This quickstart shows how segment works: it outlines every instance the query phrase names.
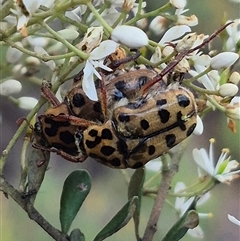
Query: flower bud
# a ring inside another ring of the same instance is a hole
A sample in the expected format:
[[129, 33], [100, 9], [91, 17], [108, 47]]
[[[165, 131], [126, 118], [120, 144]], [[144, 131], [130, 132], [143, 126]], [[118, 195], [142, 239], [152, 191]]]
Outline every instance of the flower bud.
[[212, 58], [210, 64], [211, 68], [214, 69], [219, 70], [217, 69], [225, 68], [229, 67], [236, 62], [239, 57], [239, 55], [235, 53], [231, 52], [222, 52], [224, 53], [220, 53]]
[[139, 48], [147, 45], [149, 40], [147, 35], [142, 30], [138, 28], [133, 26], [121, 25], [119, 26], [118, 26], [114, 29], [113, 30], [111, 35], [111, 39], [121, 44], [125, 45], [130, 48]]
[[26, 58], [25, 61], [26, 65], [31, 66], [36, 66], [40, 65], [40, 60], [38, 58], [31, 56], [30, 56]]
[[[23, 53], [19, 50], [15, 48], [9, 47], [6, 54], [6, 58], [8, 63], [16, 63], [21, 57]], [[22, 47], [22, 44], [19, 42], [16, 43], [16, 44]]]
[[21, 97], [17, 99], [18, 103], [18, 106], [23, 109], [28, 110], [32, 110], [35, 106], [37, 104], [38, 100], [32, 97]]
[[166, 22], [168, 20], [165, 20], [167, 19], [161, 16], [158, 16], [154, 18], [151, 22], [149, 26], [149, 29], [156, 35], [160, 35], [164, 30], [165, 32]]
[[229, 78], [229, 82], [234, 84], [237, 85], [239, 84], [240, 80], [240, 74], [238, 72], [234, 71], [230, 76]]
[[219, 89], [219, 94], [223, 97], [230, 96], [234, 96], [236, 95], [238, 91], [238, 87], [234, 84], [230, 83], [226, 83], [222, 85], [221, 85]]
[[17, 93], [19, 93], [21, 91], [22, 87], [21, 83], [19, 81], [12, 79], [10, 79], [0, 84], [0, 94], [6, 96], [11, 95]]
[[174, 48], [171, 46], [166, 46], [162, 51], [162, 55], [167, 57], [168, 56], [174, 51]]
[[71, 41], [75, 39], [79, 36], [79, 34], [76, 30], [72, 29], [64, 29], [62, 30], [61, 30], [57, 32], [60, 36], [69, 41]]

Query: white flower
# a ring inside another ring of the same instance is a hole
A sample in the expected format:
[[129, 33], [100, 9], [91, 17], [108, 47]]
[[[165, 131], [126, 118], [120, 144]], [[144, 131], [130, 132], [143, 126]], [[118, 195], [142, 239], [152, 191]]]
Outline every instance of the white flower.
[[99, 27], [92, 27], [88, 28], [87, 32], [84, 37], [82, 41], [77, 45], [77, 48], [84, 51], [86, 53], [90, 53], [94, 49], [101, 43], [103, 34], [103, 27], [101, 26]]
[[146, 36], [145, 32], [138, 28], [133, 26], [121, 25], [113, 29], [112, 33], [111, 34], [111, 39], [121, 44], [125, 45], [130, 48], [139, 48], [147, 45], [149, 40], [147, 34]]
[[182, 25], [195, 26], [198, 24], [198, 17], [197, 19], [196, 15], [187, 16], [181, 15], [179, 15], [177, 20], [176, 24]]
[[229, 221], [230, 221], [235, 224], [239, 226], [240, 226], [240, 221], [233, 216], [229, 214], [228, 213], [228, 217]]
[[230, 52], [222, 52], [212, 58], [210, 64], [211, 68], [214, 69], [218, 70], [222, 68], [226, 68], [229, 67], [235, 63], [239, 57], [240, 56], [236, 53]]
[[212, 138], [211, 140], [210, 138], [210, 144], [209, 153], [207, 153], [207, 152], [204, 148], [198, 149], [197, 148], [193, 149], [193, 157], [198, 166], [198, 170], [199, 174], [200, 177], [207, 176], [205, 175], [210, 176], [216, 179], [220, 182], [226, 183], [228, 184], [234, 179], [240, 176], [238, 174], [240, 170], [235, 171], [231, 171], [231, 170], [236, 169], [239, 165], [239, 163], [235, 160], [230, 160], [230, 155], [228, 158], [227, 156], [229, 152], [227, 148], [223, 149], [221, 154], [216, 164], [213, 156], [213, 143], [216, 141]]
[[13, 95], [11, 94], [19, 93], [21, 91], [22, 87], [21, 83], [19, 81], [12, 79], [10, 79], [0, 84], [0, 94], [6, 96]]
[[21, 97], [17, 99], [18, 103], [18, 106], [23, 109], [28, 110], [32, 110], [35, 106], [37, 104], [38, 100], [32, 97]]
[[32, 16], [37, 10], [40, 6], [41, 5], [42, 5], [49, 8], [53, 6], [55, 0], [51, 0], [47, 1], [43, 0], [19, 0], [21, 1], [16, 1], [16, 8], [14, 11], [12, 8], [12, 12], [17, 16], [18, 20], [17, 26], [17, 30], [21, 30], [23, 35], [27, 36], [26, 35], [26, 26], [29, 20]]
[[83, 89], [86, 94], [91, 100], [96, 101], [98, 100], [97, 94], [94, 82], [94, 75], [98, 76], [96, 77], [100, 79], [101, 79], [101, 75], [97, 72], [96, 68], [98, 67], [107, 71], [113, 71], [103, 63], [105, 58], [106, 57], [116, 51], [118, 44], [115, 42], [111, 40], [106, 40], [102, 42], [101, 43], [101, 44], [91, 52], [84, 69], [83, 72], [84, 73], [82, 83]]

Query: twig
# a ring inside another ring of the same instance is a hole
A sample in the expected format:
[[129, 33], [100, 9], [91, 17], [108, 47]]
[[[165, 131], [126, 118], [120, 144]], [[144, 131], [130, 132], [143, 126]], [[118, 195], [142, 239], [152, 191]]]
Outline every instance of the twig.
[[157, 224], [166, 198], [170, 189], [171, 182], [175, 174], [177, 173], [180, 160], [184, 152], [186, 145], [187, 147], [188, 140], [184, 140], [179, 147], [178, 151], [172, 158], [171, 164], [169, 168], [169, 169], [162, 170], [162, 181], [160, 185], [158, 190], [156, 199], [151, 212], [150, 217], [143, 236], [142, 241], [150, 241], [152, 240], [154, 235], [157, 230]]

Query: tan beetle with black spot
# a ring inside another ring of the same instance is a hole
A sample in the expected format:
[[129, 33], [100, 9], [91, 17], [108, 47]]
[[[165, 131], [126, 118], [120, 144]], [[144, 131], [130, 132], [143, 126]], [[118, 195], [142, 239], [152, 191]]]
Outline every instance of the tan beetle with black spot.
[[[37, 129], [38, 136], [43, 132], [42, 141], [46, 143], [40, 149], [52, 151], [62, 156], [68, 160], [76, 162], [81, 162], [85, 160], [87, 156], [92, 157], [103, 164], [113, 168], [138, 168], [144, 165], [149, 161], [160, 156], [165, 152], [188, 137], [195, 130], [197, 118], [197, 109], [194, 96], [190, 91], [183, 87], [178, 83], [168, 85], [167, 81], [163, 80], [185, 56], [194, 52], [206, 44], [227, 27], [230, 23], [228, 23], [212, 35], [201, 44], [189, 50], [184, 50], [176, 55], [174, 59], [160, 72], [155, 69], [147, 67], [143, 69], [138, 65], [131, 69], [115, 71], [115, 73], [106, 75], [104, 79], [104, 83], [100, 82], [98, 89], [98, 93], [101, 101], [95, 103], [88, 99], [81, 89], [81, 85], [76, 84], [70, 92], [68, 93], [64, 103], [60, 104], [47, 89], [44, 94], [49, 99], [53, 107], [48, 110], [45, 114], [39, 117], [40, 126], [41, 131]], [[73, 147], [74, 151], [69, 148]], [[61, 146], [59, 146], [61, 140]]]

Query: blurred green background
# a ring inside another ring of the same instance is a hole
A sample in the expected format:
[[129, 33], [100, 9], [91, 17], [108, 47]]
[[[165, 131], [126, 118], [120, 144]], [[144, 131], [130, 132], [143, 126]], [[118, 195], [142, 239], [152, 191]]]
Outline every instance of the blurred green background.
[[[50, 168], [47, 172], [46, 176], [37, 198], [35, 206], [50, 223], [60, 229], [59, 217], [59, 202], [63, 183], [68, 174], [77, 169], [87, 169], [90, 173], [92, 177], [92, 189], [71, 228], [79, 228], [85, 233], [87, 241], [92, 239], [100, 230], [127, 201], [127, 186], [122, 173], [118, 170], [110, 169], [101, 165], [90, 159], [82, 164], [75, 164], [67, 162], [60, 157], [53, 154], [51, 157]], [[211, 193], [211, 198], [199, 211], [208, 213], [209, 212], [213, 213], [213, 218], [202, 220], [200, 224], [204, 231], [205, 236], [203, 240], [216, 241], [240, 240], [240, 236], [239, 227], [229, 222], [227, 218], [228, 213], [240, 218], [240, 181], [238, 180], [228, 186], [220, 183]], [[196, 180], [197, 169], [191, 154], [191, 150], [195, 147], [199, 148], [204, 147], [208, 148], [209, 144], [209, 138], [216, 137], [215, 154], [217, 160], [223, 147], [228, 147], [231, 151], [232, 159], [240, 160], [239, 149], [240, 139], [239, 135], [240, 131], [239, 124], [237, 134], [233, 134], [227, 127], [226, 117], [220, 114], [216, 111], [207, 116], [204, 120], [204, 132], [202, 136], [191, 136], [191, 144], [188, 149], [190, 151], [184, 157], [181, 164], [179, 172], [173, 182], [182, 181], [189, 185]], [[21, 240], [48, 241], [53, 240], [39, 226], [29, 219], [27, 215], [11, 198], [7, 199], [1, 194], [0, 201], [1, 218], [0, 221], [0, 240]], [[226, 15], [226, 19], [235, 19], [240, 17], [240, 5], [224, 0], [213, 1], [203, 0], [189, 0], [187, 6], [190, 10], [185, 15], [195, 14], [199, 20], [199, 24], [191, 29], [196, 32], [201, 33], [210, 34], [219, 28], [222, 22], [223, 15]], [[19, 109], [15, 106], [7, 101], [4, 97], [0, 97], [2, 119], [1, 128], [1, 151], [5, 148], [17, 128], [15, 122], [19, 117], [26, 116], [27, 112]], [[20, 139], [9, 156], [5, 171], [5, 177], [14, 187], [18, 186], [20, 165], [19, 158], [23, 139]], [[176, 222], [177, 218], [172, 209], [167, 205], [165, 205], [154, 240], [156, 241], [161, 239], [169, 228]], [[107, 240], [121, 241], [126, 240], [135, 240], [133, 224], [132, 220], [128, 225]], [[142, 205], [141, 230], [141, 234], [144, 231], [150, 212], [153, 203], [152, 199], [144, 197]], [[26, 95], [39, 96], [40, 89], [24, 82], [24, 90]], [[166, 1], [148, 0], [148, 9], [154, 9], [158, 5], [163, 5]], [[182, 241], [198, 240], [186, 235]], [[126, 170], [131, 174], [133, 170]], [[47, 78], [46, 74], [43, 77]]]

